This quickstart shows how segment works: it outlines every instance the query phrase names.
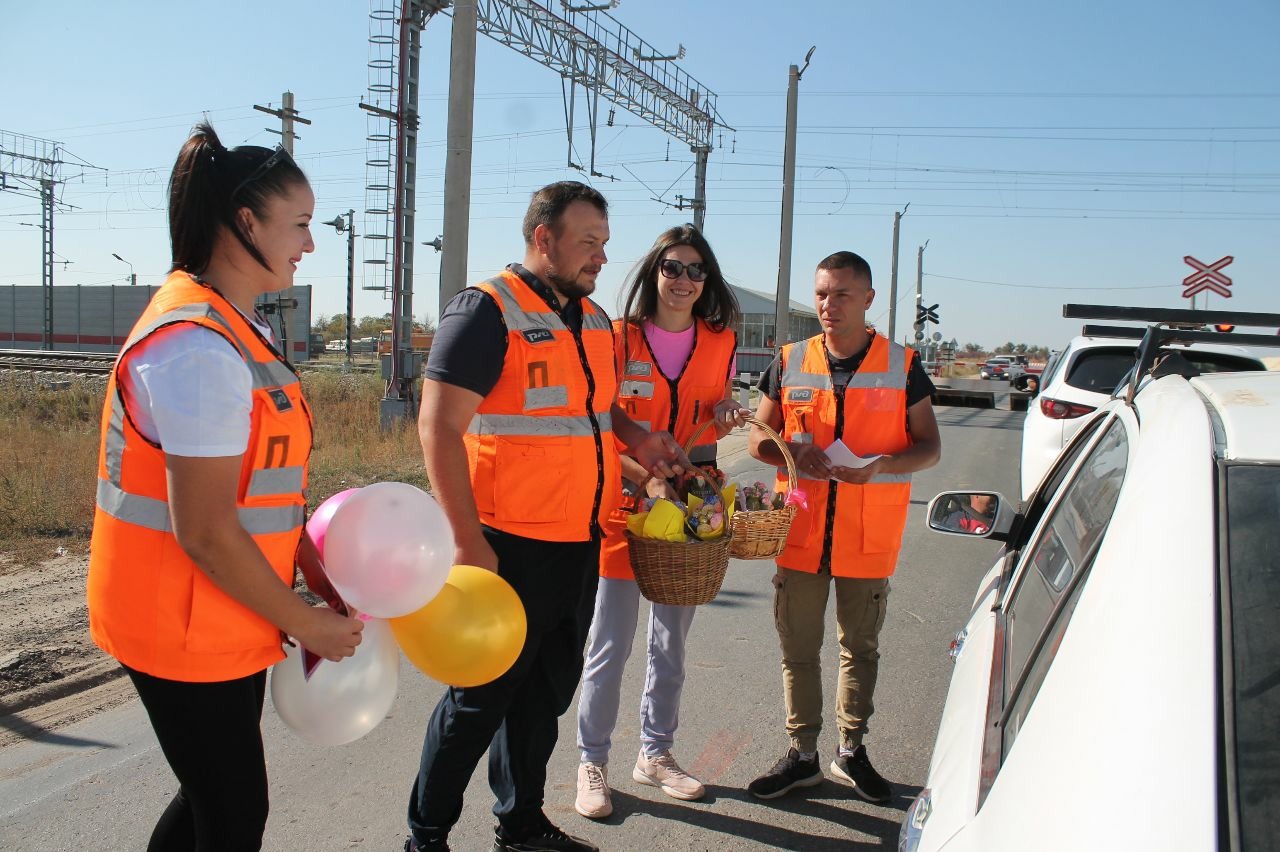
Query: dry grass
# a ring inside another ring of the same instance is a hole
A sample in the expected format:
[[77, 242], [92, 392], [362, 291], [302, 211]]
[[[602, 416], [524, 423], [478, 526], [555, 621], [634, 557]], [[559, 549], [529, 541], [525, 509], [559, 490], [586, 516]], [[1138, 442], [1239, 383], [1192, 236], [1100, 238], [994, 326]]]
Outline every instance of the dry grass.
[[[101, 379], [69, 379], [53, 383], [21, 374], [0, 374], [0, 551], [19, 563], [50, 555], [61, 545], [72, 551], [84, 549], [92, 527], [99, 432], [105, 384]], [[315, 446], [310, 465], [310, 502], [312, 508], [337, 491], [381, 481], [400, 481], [427, 488], [421, 451], [413, 423], [383, 434], [378, 427], [378, 409], [384, 383], [372, 375], [306, 373], [303, 377], [304, 389], [315, 418]]]

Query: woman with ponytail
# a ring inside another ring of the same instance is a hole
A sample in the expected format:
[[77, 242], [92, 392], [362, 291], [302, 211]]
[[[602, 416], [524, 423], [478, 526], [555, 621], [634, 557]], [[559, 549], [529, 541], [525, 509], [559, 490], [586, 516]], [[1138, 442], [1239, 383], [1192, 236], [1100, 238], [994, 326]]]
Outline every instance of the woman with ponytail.
[[292, 589], [296, 551], [302, 534], [312, 421], [297, 376], [279, 351], [271, 329], [255, 310], [256, 297], [292, 286], [297, 263], [315, 248], [309, 230], [315, 199], [304, 174], [284, 150], [249, 146], [226, 149], [207, 122], [196, 127], [178, 154], [168, 190], [172, 269], [131, 332], [109, 379], [102, 423], [95, 518], [88, 579], [90, 630], [94, 641], [121, 663], [137, 691], [180, 787], [150, 836], [149, 850], [259, 850], [268, 812], [267, 780], [260, 727], [267, 668], [282, 658], [281, 642], [286, 634], [330, 661], [352, 655], [360, 639], [361, 621], [306, 604]]

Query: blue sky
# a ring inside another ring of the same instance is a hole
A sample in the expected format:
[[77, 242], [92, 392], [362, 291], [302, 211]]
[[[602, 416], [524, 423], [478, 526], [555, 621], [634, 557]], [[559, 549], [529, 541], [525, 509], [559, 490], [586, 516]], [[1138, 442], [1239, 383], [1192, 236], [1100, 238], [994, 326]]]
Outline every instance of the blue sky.
[[[816, 262], [838, 248], [855, 250], [871, 261], [879, 294], [869, 316], [887, 324], [893, 210], [911, 205], [901, 224], [899, 333], [911, 316], [917, 247], [924, 244], [925, 302], [940, 304], [943, 335], [990, 346], [1007, 340], [1060, 347], [1080, 325], [1060, 318], [1063, 301], [1183, 306], [1184, 254], [1208, 261], [1233, 254], [1234, 309], [1275, 311], [1280, 248], [1280, 8], [1274, 1], [1018, 3], [731, 2], [727, 0], [624, 0], [611, 15], [662, 50], [688, 49], [680, 66], [719, 96], [719, 113], [735, 130], [718, 134], [709, 169], [706, 233], [733, 283], [771, 293], [776, 284], [787, 69], [818, 47], [800, 85], [796, 213], [791, 284], [793, 297], [807, 299]], [[55, 216], [56, 284], [124, 283], [129, 270], [112, 253], [130, 260], [141, 282], [160, 282], [168, 263], [164, 184], [189, 126], [207, 112], [227, 144], [275, 144], [275, 119], [252, 109], [291, 89], [305, 118], [295, 153], [317, 190], [317, 222], [364, 204], [365, 115], [356, 106], [367, 86], [369, 4], [366, 0], [70, 3], [15, 3], [6, 9], [5, 96], [0, 102], [0, 129], [58, 141], [68, 156], [98, 166], [62, 187], [60, 199], [75, 208]], [[478, 39], [470, 274], [476, 280], [523, 255], [518, 225], [531, 191], [550, 181], [584, 176], [569, 167], [558, 75], [483, 36]], [[612, 239], [598, 297], [612, 311], [626, 273], [663, 228], [691, 218], [651, 198], [693, 194], [692, 159], [687, 147], [620, 110], [613, 126], [599, 129], [597, 167], [620, 180], [593, 180], [612, 202]], [[424, 32], [417, 233], [422, 240], [440, 234], [450, 17], [438, 16]], [[39, 203], [11, 191], [0, 193], [0, 283], [39, 284]], [[345, 310], [346, 239], [317, 223], [316, 252], [301, 264], [298, 282], [314, 285], [316, 313]], [[435, 314], [438, 264], [432, 249], [418, 247], [415, 314]], [[380, 294], [357, 291], [358, 316], [390, 309]], [[580, 108], [575, 141], [587, 138]]]

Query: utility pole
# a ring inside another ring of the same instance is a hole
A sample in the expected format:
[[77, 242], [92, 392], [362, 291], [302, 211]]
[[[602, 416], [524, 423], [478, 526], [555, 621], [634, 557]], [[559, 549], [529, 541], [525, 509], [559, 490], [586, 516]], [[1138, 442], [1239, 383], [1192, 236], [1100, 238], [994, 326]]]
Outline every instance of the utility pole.
[[898, 268], [900, 220], [910, 206], [908, 202], [901, 211], [895, 211], [893, 229], [889, 315], [888, 326], [888, 340], [896, 341], [897, 286]]
[[253, 109], [275, 116], [281, 120], [281, 129], [277, 131], [267, 127], [268, 132], [276, 133], [282, 137], [281, 147], [292, 157], [294, 153], [294, 141], [302, 139], [294, 131], [294, 123], [310, 125], [311, 121], [302, 117], [294, 107], [294, 95], [291, 91], [282, 92], [282, 106], [279, 110], [255, 104]]
[[790, 66], [788, 80], [786, 126], [784, 150], [782, 206], [776, 302], [774, 346], [779, 347], [789, 341], [789, 313], [794, 187], [798, 84], [816, 48], [812, 46], [805, 55], [803, 67]]
[[[41, 280], [43, 300], [43, 322], [42, 349], [53, 350], [54, 336], [53, 288], [54, 284], [54, 209], [76, 209], [56, 199], [56, 186], [67, 181], [61, 176], [64, 164], [61, 143], [0, 130], [0, 192], [9, 191], [31, 198], [38, 198], [41, 205], [41, 237], [42, 253]], [[76, 166], [81, 169], [99, 169], [84, 163]]]
[[914, 338], [918, 348], [923, 339], [925, 323], [921, 320], [922, 298], [922, 284], [923, 252], [929, 241], [918, 247], [916, 289], [916, 317]]
[[[294, 107], [294, 95], [290, 90], [281, 94], [281, 108], [277, 109], [255, 104], [254, 109], [279, 118], [281, 123], [280, 130], [266, 129], [281, 136], [281, 147], [292, 157], [294, 153], [294, 142], [299, 139], [294, 130], [294, 123], [310, 125], [311, 121], [301, 116]], [[281, 350], [287, 362], [292, 362], [291, 329], [293, 323], [296, 300], [291, 287], [275, 294], [261, 298], [274, 301], [275, 309], [279, 316]], [[309, 337], [304, 335], [304, 340], [309, 342]]]
[[437, 318], [443, 315], [446, 305], [454, 296], [468, 285], [467, 272], [469, 241], [469, 206], [471, 181], [477, 17], [476, 0], [458, 0], [453, 5], [444, 193], [444, 220], [449, 239], [441, 251]]
[[334, 227], [339, 234], [347, 232], [347, 297], [345, 341], [346, 367], [350, 371], [353, 355], [352, 346], [354, 299], [354, 248], [356, 233], [354, 225], [354, 210], [350, 209], [346, 214], [340, 214], [332, 220], [322, 223]]

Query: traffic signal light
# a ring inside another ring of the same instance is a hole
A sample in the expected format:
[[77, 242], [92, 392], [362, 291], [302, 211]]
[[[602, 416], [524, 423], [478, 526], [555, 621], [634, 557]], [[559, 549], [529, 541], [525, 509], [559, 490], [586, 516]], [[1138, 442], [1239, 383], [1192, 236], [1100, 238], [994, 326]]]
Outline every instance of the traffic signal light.
[[1227, 333], [1234, 331], [1234, 325], [1225, 323], [1214, 324], [1214, 330], [1218, 332]]

